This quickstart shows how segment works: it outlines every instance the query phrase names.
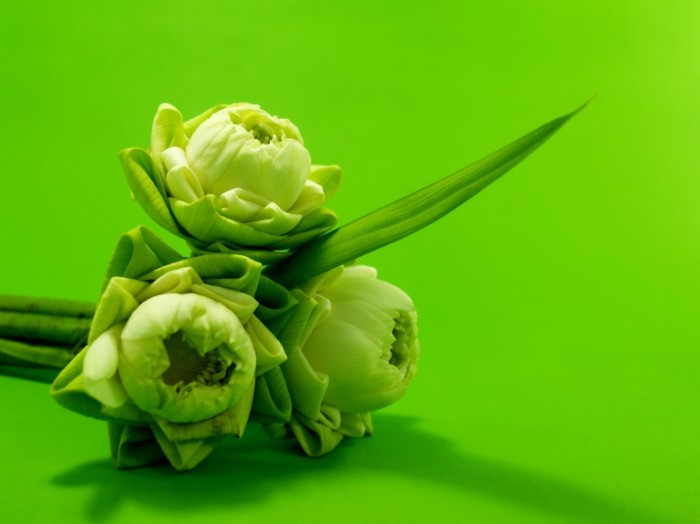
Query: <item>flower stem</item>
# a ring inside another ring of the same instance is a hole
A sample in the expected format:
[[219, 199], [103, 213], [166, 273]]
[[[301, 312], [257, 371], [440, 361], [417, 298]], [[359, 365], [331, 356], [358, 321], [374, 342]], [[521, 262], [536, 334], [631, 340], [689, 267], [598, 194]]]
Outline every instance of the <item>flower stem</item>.
[[7, 338], [41, 342], [47, 342], [62, 345], [76, 346], [86, 339], [90, 327], [91, 319], [72, 316], [67, 316], [9, 311], [0, 311], [0, 337]]
[[0, 295], [0, 311], [11, 311], [31, 313], [38, 313], [46, 315], [55, 315], [68, 317], [87, 318], [91, 318], [94, 314], [96, 306], [92, 303], [72, 300], [6, 295]]
[[12, 340], [0, 338], [0, 365], [6, 365], [26, 367], [34, 367], [39, 366], [61, 369], [74, 357], [74, 352], [68, 348], [57, 346], [48, 346], [28, 344]]

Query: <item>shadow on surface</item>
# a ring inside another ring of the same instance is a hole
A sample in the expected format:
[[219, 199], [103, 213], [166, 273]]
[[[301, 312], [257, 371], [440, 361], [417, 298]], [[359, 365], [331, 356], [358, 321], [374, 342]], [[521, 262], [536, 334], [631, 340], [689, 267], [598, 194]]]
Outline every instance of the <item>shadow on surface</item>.
[[350, 441], [322, 459], [310, 459], [300, 454], [295, 444], [289, 441], [271, 441], [257, 428], [250, 428], [246, 438], [221, 447], [193, 472], [177, 472], [166, 465], [132, 470], [116, 471], [109, 460], [83, 464], [54, 478], [53, 483], [59, 486], [91, 486], [96, 490], [85, 513], [89, 521], [106, 521], [117, 512], [121, 503], [128, 500], [166, 512], [188, 513], [204, 507], [232, 507], [260, 503], [310, 477], [320, 477], [330, 483], [345, 472], [382, 473], [410, 478], [414, 481], [463, 491], [465, 496], [487, 496], [498, 503], [550, 513], [563, 519], [579, 519], [593, 523], [638, 524], [680, 524], [684, 522], [642, 508], [629, 506], [612, 497], [539, 472], [456, 451], [448, 439], [416, 429], [414, 418], [378, 415], [375, 425], [380, 436], [367, 441]]

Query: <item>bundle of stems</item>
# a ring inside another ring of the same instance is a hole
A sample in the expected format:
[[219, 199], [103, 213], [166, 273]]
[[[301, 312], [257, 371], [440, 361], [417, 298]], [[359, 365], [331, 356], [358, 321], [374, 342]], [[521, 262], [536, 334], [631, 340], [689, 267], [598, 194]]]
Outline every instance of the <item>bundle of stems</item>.
[[95, 310], [95, 305], [87, 302], [59, 299], [4, 295], [0, 295], [0, 374], [11, 375], [51, 383], [58, 373], [86, 343], [91, 321]]

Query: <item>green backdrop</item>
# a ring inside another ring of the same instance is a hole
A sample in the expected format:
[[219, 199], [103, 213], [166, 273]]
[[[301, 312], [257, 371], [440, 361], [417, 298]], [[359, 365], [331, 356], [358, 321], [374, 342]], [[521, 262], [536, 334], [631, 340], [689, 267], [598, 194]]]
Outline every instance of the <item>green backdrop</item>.
[[698, 156], [700, 5], [696, 0], [656, 2], [642, 0], [446, 2], [256, 2], [220, 1], [22, 2], [11, 0], [0, 6], [2, 199], [1, 292], [95, 300], [109, 256], [119, 235], [141, 222], [163, 233], [131, 199], [116, 156], [121, 148], [148, 145], [151, 120], [159, 103], [169, 101], [190, 116], [220, 102], [251, 101], [298, 124], [315, 163], [340, 163], [346, 178], [331, 204], [344, 223], [459, 168], [598, 94], [593, 103], [522, 165], [437, 224], [363, 259], [413, 296], [420, 313], [422, 356], [419, 375], [403, 401], [375, 415], [375, 437], [346, 444], [322, 460], [305, 459], [288, 443], [269, 443], [257, 428], [221, 447], [196, 471], [180, 475], [165, 467], [128, 471], [111, 469], [104, 425], [63, 410], [48, 397], [46, 385], [0, 376], [0, 498], [5, 522], [130, 522], [414, 522], [535, 523], [588, 522], [675, 524], [700, 521], [699, 327], [700, 271], [700, 162]]

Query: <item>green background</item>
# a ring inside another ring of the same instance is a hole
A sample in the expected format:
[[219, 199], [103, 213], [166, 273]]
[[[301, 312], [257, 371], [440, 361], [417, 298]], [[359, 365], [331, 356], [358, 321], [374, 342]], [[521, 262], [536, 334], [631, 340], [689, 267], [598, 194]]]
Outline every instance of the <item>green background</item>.
[[121, 148], [148, 145], [151, 120], [159, 103], [172, 102], [188, 117], [220, 102], [251, 101], [298, 124], [315, 163], [338, 163], [344, 168], [344, 185], [331, 203], [344, 223], [458, 169], [597, 94], [595, 101], [522, 165], [437, 224], [363, 259], [412, 296], [420, 312], [422, 355], [419, 374], [403, 401], [375, 415], [375, 437], [349, 443], [321, 460], [303, 458], [290, 443], [269, 443], [257, 428], [221, 447], [196, 471], [181, 475], [163, 467], [124, 472], [111, 469], [104, 425], [60, 409], [46, 394], [46, 385], [0, 376], [0, 497], [4, 521], [139, 522], [417, 522], [534, 523], [589, 522], [674, 524], [700, 521], [699, 327], [700, 271], [700, 161], [698, 151], [700, 104], [700, 3], [696, 1], [480, 2], [250, 2], [226, 1], [12, 2], [0, 6], [2, 199], [1, 292], [95, 300], [107, 262], [119, 234], [142, 222], [166, 236], [131, 199], [116, 156]]

